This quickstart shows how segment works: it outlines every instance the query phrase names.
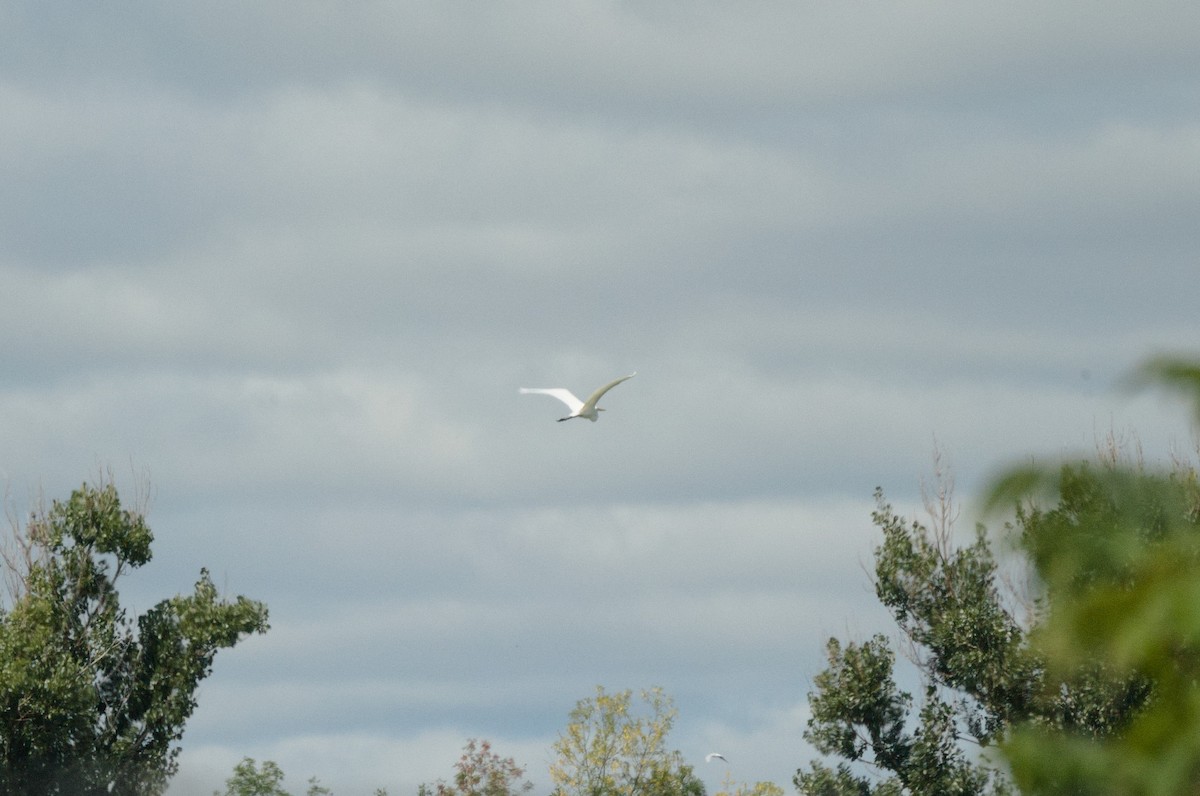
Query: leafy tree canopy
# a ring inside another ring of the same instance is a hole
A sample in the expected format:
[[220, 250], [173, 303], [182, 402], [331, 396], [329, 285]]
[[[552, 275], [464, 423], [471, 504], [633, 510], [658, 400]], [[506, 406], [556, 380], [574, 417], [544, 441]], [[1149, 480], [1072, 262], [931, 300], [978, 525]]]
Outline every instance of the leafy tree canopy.
[[[1033, 717], [1019, 723], [1003, 745], [1016, 781], [1026, 793], [1181, 794], [1200, 791], [1200, 482], [1191, 466], [1154, 470], [1135, 465], [1039, 467], [1014, 468], [996, 483], [990, 499], [994, 506], [1022, 501], [1020, 543], [1032, 562], [1050, 608], [1030, 639], [1052, 679], [1101, 668], [1137, 691], [1136, 710], [1104, 713], [1087, 718], [1105, 731], [1087, 732], [1085, 723], [1060, 730]], [[1160, 358], [1139, 369], [1136, 380], [1160, 384], [1185, 393], [1200, 412], [1200, 364]]]
[[986, 535], [980, 530], [970, 545], [955, 547], [948, 521], [931, 528], [896, 515], [877, 490], [878, 507], [872, 518], [885, 539], [876, 550], [875, 592], [894, 617], [924, 684], [921, 703], [897, 684], [893, 646], [882, 634], [861, 643], [844, 644], [833, 638], [827, 644], [828, 667], [814, 678], [815, 691], [809, 696], [812, 713], [805, 736], [822, 754], [842, 760], [835, 768], [816, 760], [793, 780], [802, 794], [849, 795], [920, 793], [975, 794], [1005, 791], [1003, 777], [963, 746], [966, 739], [976, 748], [988, 744], [1013, 713], [1030, 710], [1029, 691], [1038, 669], [1022, 650], [1023, 633], [996, 584], [997, 566]]
[[149, 562], [153, 535], [140, 514], [123, 508], [114, 486], [81, 486], [66, 502], [55, 501], [48, 512], [35, 513], [23, 529], [18, 528], [5, 558], [11, 605], [0, 611], [0, 792], [27, 794], [159, 794], [176, 769], [177, 743], [196, 704], [194, 696], [200, 681], [210, 673], [216, 652], [268, 627], [266, 606], [240, 596], [231, 602], [221, 599], [207, 572], [203, 569], [191, 595], [168, 598], [133, 620], [119, 604], [116, 582], [123, 573]]
[[[902, 651], [913, 661], [921, 684], [920, 702], [898, 686], [892, 642], [880, 635], [860, 644], [827, 643], [828, 668], [815, 678], [807, 737], [826, 758], [797, 772], [794, 782], [803, 794], [1006, 793], [1017, 787], [1025, 793], [1176, 794], [1197, 792], [1200, 783], [1200, 489], [1194, 469], [1182, 463], [1156, 472], [1113, 454], [1094, 462], [1014, 468], [996, 481], [988, 500], [991, 509], [1017, 507], [1007, 531], [1031, 578], [1031, 597], [1006, 587], [988, 537], [981, 526], [969, 543], [957, 543], [951, 529], [956, 513], [946, 489], [929, 502], [929, 525], [895, 515], [879, 491], [873, 520], [884, 536], [875, 553], [875, 592], [898, 624]], [[1161, 384], [1187, 394], [1200, 413], [1200, 365], [1160, 358], [1136, 371], [1134, 382]]]
[[420, 790], [421, 796], [517, 796], [532, 790], [534, 784], [524, 779], [525, 771], [511, 758], [502, 758], [492, 750], [490, 742], [486, 740], [469, 739], [464, 748], [463, 753], [455, 765], [453, 785], [440, 780], [433, 788], [423, 785]]
[[671, 699], [659, 688], [641, 691], [642, 710], [635, 709], [630, 689], [612, 694], [599, 687], [594, 697], [579, 701], [570, 715], [570, 722], [554, 744], [557, 757], [550, 768], [556, 796], [703, 796], [704, 788], [691, 766], [684, 764], [681, 752], [668, 750], [666, 740], [677, 712]]
[[[1147, 682], [1098, 661], [1064, 669], [1048, 670], [1043, 652], [1030, 643], [1029, 628], [1043, 621], [1047, 598], [1023, 601], [1019, 593], [1006, 587], [987, 532], [979, 526], [970, 542], [958, 543], [952, 526], [957, 515], [948, 485], [929, 504], [930, 524], [907, 520], [894, 512], [879, 490], [873, 519], [884, 539], [875, 552], [875, 587], [878, 598], [889, 609], [901, 633], [902, 648], [915, 666], [921, 684], [919, 701], [898, 685], [892, 643], [881, 634], [861, 644], [828, 641], [828, 668], [815, 678], [807, 737], [822, 754], [842, 760], [835, 768], [817, 760], [793, 779], [803, 794], [867, 794], [940, 793], [965, 795], [1010, 792], [1011, 785], [996, 764], [996, 745], [1016, 722], [1034, 722], [1055, 732], [1075, 732], [1095, 738], [1119, 731], [1150, 696]], [[1017, 525], [1030, 532], [1041, 515], [1019, 511]], [[1084, 493], [1082, 510], [1101, 498], [1100, 492]]]
[[291, 796], [282, 786], [286, 775], [275, 762], [268, 760], [263, 762], [260, 767], [253, 758], [245, 758], [235, 766], [232, 776], [226, 780], [226, 788], [224, 793], [214, 792], [214, 796]]

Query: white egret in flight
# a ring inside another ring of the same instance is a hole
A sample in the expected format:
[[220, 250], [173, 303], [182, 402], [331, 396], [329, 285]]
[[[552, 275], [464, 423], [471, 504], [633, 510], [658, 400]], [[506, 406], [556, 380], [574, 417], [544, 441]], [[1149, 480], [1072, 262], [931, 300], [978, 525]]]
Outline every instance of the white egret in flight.
[[728, 763], [727, 759], [721, 754], [716, 752], [706, 754], [705, 758], [706, 762], [711, 762], [715, 759], [719, 759]]
[[570, 410], [570, 414], [559, 419], [559, 422], [579, 417], [586, 418], [594, 422], [598, 419], [598, 412], [605, 410], [596, 406], [598, 402], [605, 393], [622, 382], [636, 375], [636, 372], [619, 378], [601, 387], [591, 394], [586, 401], [582, 401], [565, 388], [520, 388], [519, 393], [524, 394], [545, 394], [556, 398], [564, 403]]

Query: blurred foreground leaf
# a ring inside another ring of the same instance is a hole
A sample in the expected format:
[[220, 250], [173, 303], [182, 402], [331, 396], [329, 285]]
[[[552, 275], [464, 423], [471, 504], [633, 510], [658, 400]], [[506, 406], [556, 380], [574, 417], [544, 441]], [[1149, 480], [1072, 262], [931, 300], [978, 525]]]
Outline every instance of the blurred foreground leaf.
[[1200, 362], [1164, 356], [1150, 359], [1135, 370], [1126, 381], [1130, 386], [1139, 389], [1151, 386], [1160, 387], [1181, 393], [1192, 402], [1195, 415], [1200, 418]]
[[[1055, 726], [1032, 718], [1018, 724], [1002, 745], [1015, 780], [1023, 792], [1169, 795], [1200, 792], [1200, 488], [1193, 468], [1179, 465], [1164, 471], [1112, 463], [1017, 468], [997, 479], [986, 502], [992, 507], [1018, 504], [1019, 543], [1033, 565], [1049, 609], [1043, 622], [1029, 635], [1033, 654], [1043, 660], [1051, 683], [1069, 673], [1093, 670], [1128, 684], [1135, 711], [1115, 722], [1110, 733], [1092, 733]], [[1138, 384], [1156, 383], [1186, 392], [1200, 411], [1200, 364], [1162, 359], [1149, 362], [1133, 375]], [[1052, 508], [1042, 508], [1050, 496]]]

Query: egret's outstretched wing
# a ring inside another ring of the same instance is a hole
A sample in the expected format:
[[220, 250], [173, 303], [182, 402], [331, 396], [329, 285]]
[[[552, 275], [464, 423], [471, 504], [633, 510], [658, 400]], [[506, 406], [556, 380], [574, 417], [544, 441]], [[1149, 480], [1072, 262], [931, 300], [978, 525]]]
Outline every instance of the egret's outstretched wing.
[[719, 759], [723, 761], [728, 762], [722, 754], [714, 752], [707, 754], [705, 758], [706, 762], [710, 762], [714, 759]]
[[635, 376], [636, 372], [619, 378], [603, 386], [590, 395], [588, 399], [582, 404], [581, 414], [586, 414], [595, 409], [596, 405], [602, 396], [608, 391], [617, 385]]
[[[564, 403], [572, 413], [577, 413], [585, 405], [575, 395], [565, 388], [519, 388], [520, 394], [545, 394], [556, 398]], [[598, 398], [599, 394], [593, 397]]]

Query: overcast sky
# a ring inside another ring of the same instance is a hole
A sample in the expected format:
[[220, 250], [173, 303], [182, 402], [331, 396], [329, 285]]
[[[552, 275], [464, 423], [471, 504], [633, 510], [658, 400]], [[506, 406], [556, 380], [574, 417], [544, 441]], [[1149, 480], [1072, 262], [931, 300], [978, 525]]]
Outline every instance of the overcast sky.
[[[451, 772], [465, 739], [488, 738], [547, 791], [551, 743], [577, 700], [606, 689], [664, 687], [680, 708], [672, 740], [715, 791], [724, 775], [703, 754], [724, 752], [734, 779], [784, 784], [814, 755], [802, 739], [809, 691], [829, 635], [852, 640], [889, 627], [870, 591], [872, 489], [881, 485], [902, 513], [915, 513], [937, 439], [967, 501], [1001, 464], [1088, 452], [1099, 435], [1137, 432], [1151, 457], [1191, 443], [1180, 405], [1116, 389], [1118, 377], [1151, 352], [1198, 349], [1197, 254], [1200, 235], [1200, 6], [1191, 1], [850, 4], [801, 2], [226, 2], [81, 4], [32, 1], [0, 4], [0, 472], [18, 512], [40, 491], [54, 499], [109, 467], [129, 500], [148, 477], [155, 559], [121, 590], [134, 611], [191, 587], [203, 565], [225, 591], [266, 601], [273, 629], [219, 655], [186, 734], [173, 796], [211, 795], [244, 755], [279, 762], [297, 793], [312, 774], [343, 796], [385, 787], [395, 796]], [[517, 387], [568, 387], [581, 395], [634, 369], [639, 375], [608, 393], [601, 422], [556, 423], [563, 406]]]

